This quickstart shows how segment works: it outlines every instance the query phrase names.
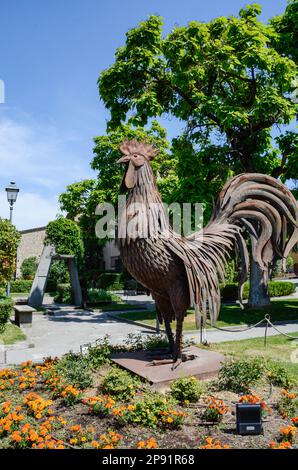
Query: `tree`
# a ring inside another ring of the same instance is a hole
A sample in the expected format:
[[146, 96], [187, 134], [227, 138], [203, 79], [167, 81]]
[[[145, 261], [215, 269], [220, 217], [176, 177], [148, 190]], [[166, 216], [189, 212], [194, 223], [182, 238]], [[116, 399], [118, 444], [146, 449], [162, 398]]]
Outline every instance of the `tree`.
[[62, 255], [74, 255], [79, 262], [82, 258], [83, 254], [83, 246], [82, 242], [80, 229], [77, 223], [71, 220], [66, 219], [62, 217], [56, 218], [56, 220], [49, 222], [46, 228], [46, 236], [45, 243], [48, 244], [55, 245], [56, 253]]
[[17, 249], [20, 239], [19, 233], [16, 229], [8, 220], [0, 218], [0, 284], [9, 281], [13, 276], [15, 272], [16, 266], [16, 261]]
[[291, 58], [297, 63], [298, 61], [298, 52], [297, 48], [298, 40], [298, 0], [290, 0], [284, 14], [276, 17], [271, 20], [271, 24], [277, 33], [276, 37], [274, 41], [274, 45], [281, 54]]
[[[279, 33], [271, 25], [266, 25], [257, 20], [262, 8], [258, 4], [252, 4], [240, 10], [239, 17], [219, 17], [208, 23], [194, 21], [183, 27], [175, 27], [166, 37], [162, 36], [162, 19], [154, 15], [126, 33], [126, 45], [117, 49], [115, 63], [100, 75], [98, 82], [100, 95], [111, 115], [108, 125], [108, 132], [127, 122], [144, 126], [153, 117], [169, 114], [186, 123], [185, 131], [173, 141], [172, 151], [176, 155], [178, 184], [176, 191], [179, 200], [203, 196], [209, 213], [216, 193], [229, 175], [244, 172], [258, 172], [271, 174], [282, 179], [297, 177], [297, 169], [290, 166], [293, 160], [293, 144], [295, 133], [288, 134], [272, 145], [271, 132], [273, 125], [287, 124], [294, 118], [297, 107], [292, 98], [297, 70], [294, 61], [277, 50], [276, 44]], [[250, 305], [266, 305], [270, 302], [266, 289], [254, 289], [250, 297]], [[268, 274], [259, 270], [252, 262], [255, 284], [260, 285]], [[292, 152], [284, 159], [281, 153], [288, 138], [287, 148]]]

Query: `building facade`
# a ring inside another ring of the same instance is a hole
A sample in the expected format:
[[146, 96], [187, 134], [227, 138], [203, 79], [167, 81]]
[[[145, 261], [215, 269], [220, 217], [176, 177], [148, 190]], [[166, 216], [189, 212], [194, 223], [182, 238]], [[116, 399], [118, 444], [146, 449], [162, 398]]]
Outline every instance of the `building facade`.
[[[21, 267], [24, 260], [30, 257], [36, 257], [39, 261], [43, 249], [46, 233], [46, 227], [38, 227], [19, 232], [21, 233], [21, 239], [17, 253], [17, 259], [16, 276], [18, 279], [21, 275]], [[120, 254], [115, 242], [111, 241], [106, 243], [105, 247], [103, 249], [103, 269], [107, 271], [121, 271], [121, 266]]]
[[24, 260], [30, 257], [35, 257], [39, 260], [42, 253], [45, 238], [46, 234], [46, 227], [40, 227], [26, 230], [20, 232], [21, 238], [17, 253], [17, 257], [16, 276], [17, 278], [21, 276], [21, 267]]

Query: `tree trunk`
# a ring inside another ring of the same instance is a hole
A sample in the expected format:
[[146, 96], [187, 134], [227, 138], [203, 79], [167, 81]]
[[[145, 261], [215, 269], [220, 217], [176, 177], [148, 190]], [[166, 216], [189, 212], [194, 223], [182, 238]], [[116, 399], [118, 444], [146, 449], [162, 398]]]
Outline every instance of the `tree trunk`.
[[249, 308], [267, 307], [271, 305], [270, 299], [268, 291], [268, 285], [269, 275], [268, 270], [263, 271], [255, 261], [251, 257], [250, 268], [250, 289], [248, 303]]

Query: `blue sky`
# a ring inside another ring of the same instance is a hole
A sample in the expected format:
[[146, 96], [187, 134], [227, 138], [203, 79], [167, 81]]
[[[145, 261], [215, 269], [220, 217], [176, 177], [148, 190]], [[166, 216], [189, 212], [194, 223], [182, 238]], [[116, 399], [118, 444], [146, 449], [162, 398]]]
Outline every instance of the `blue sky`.
[[[58, 213], [57, 196], [72, 182], [95, 176], [88, 164], [92, 157], [93, 137], [105, 132], [107, 113], [99, 99], [96, 82], [100, 72], [112, 64], [116, 48], [124, 43], [126, 31], [151, 14], [161, 14], [165, 21], [165, 33], [177, 25], [183, 25], [192, 20], [207, 21], [217, 16], [236, 14], [247, 2], [239, 0], [147, 0], [42, 0], [1, 0], [0, 52], [0, 78], [5, 84], [5, 103], [0, 104], [0, 216], [7, 217], [8, 209], [4, 189], [9, 180], [15, 180], [21, 189], [14, 213], [16, 226], [21, 229], [44, 225]], [[286, 6], [286, 0], [259, 0], [263, 8], [262, 20], [283, 12]], [[178, 131], [175, 121], [164, 121], [171, 139]]]

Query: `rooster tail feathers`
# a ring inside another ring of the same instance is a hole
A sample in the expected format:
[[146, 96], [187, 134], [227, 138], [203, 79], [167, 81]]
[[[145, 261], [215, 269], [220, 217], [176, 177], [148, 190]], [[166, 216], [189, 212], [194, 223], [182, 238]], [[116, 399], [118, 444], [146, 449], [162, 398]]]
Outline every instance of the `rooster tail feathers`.
[[[253, 258], [263, 270], [268, 267], [268, 263], [272, 261], [272, 255], [278, 258], [286, 258], [291, 250], [298, 240], [298, 205], [292, 193], [279, 181], [272, 177], [260, 174], [249, 173], [236, 176], [227, 182], [220, 194], [211, 221], [222, 221], [234, 223], [244, 226], [251, 236], [253, 243]], [[239, 237], [236, 238], [239, 246]]]
[[239, 274], [238, 297], [242, 307], [243, 286], [248, 277], [249, 257], [246, 242], [242, 234], [242, 229], [246, 230], [251, 238], [252, 256], [262, 269], [268, 268], [274, 257], [285, 259], [298, 240], [298, 208], [296, 200], [290, 191], [279, 181], [269, 176], [251, 173], [239, 175], [229, 180], [225, 185], [219, 196], [210, 221], [208, 225], [192, 238], [186, 237], [182, 239], [173, 237], [168, 240], [168, 246], [184, 263], [188, 280], [191, 304], [195, 306], [196, 326], [206, 322], [207, 309], [213, 326], [218, 318], [220, 307], [220, 294], [219, 283], [224, 281], [225, 273], [225, 263], [232, 249], [236, 243], [241, 259], [241, 270]]

